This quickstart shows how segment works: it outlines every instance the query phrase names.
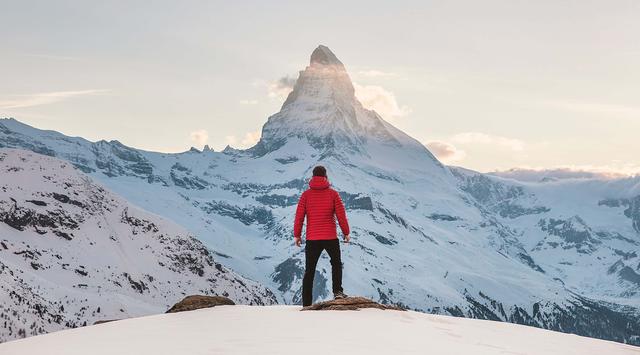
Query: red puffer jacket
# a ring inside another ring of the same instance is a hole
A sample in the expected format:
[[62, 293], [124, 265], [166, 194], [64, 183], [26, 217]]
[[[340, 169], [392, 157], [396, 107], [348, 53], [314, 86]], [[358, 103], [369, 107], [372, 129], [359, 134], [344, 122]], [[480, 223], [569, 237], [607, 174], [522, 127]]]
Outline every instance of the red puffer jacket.
[[349, 226], [344, 205], [338, 193], [332, 189], [326, 177], [313, 176], [309, 183], [310, 189], [306, 190], [301, 196], [297, 207], [294, 226], [294, 236], [297, 238], [301, 237], [304, 220], [306, 215], [307, 220], [306, 235], [306, 240], [329, 240], [337, 238], [336, 227], [336, 216], [343, 234], [347, 236], [350, 232]]

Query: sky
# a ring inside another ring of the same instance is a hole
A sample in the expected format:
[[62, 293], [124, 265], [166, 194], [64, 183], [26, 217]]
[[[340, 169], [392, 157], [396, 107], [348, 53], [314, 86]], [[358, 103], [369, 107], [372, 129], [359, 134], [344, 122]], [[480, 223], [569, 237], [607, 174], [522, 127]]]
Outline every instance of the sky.
[[572, 1], [280, 1], [0, 1], [0, 117], [12, 117], [33, 126], [93, 140], [116, 139], [135, 148], [173, 153], [208, 144], [217, 151], [229, 144], [239, 149], [255, 143], [268, 116], [278, 111], [299, 71], [307, 65], [311, 51], [320, 44], [327, 45], [341, 59], [352, 77], [358, 98], [399, 128], [425, 144], [444, 162], [485, 172], [512, 168], [585, 170], [629, 174], [640, 172], [640, 0]]

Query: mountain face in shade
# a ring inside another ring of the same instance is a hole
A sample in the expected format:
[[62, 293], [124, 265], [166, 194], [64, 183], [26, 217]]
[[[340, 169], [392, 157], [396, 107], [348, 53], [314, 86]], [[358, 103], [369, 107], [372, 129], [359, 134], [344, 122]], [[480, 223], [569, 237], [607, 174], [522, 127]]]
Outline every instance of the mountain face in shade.
[[[353, 87], [346, 68], [326, 46], [317, 47], [280, 111], [267, 119], [258, 145], [246, 150], [228, 149], [222, 152], [192, 150], [174, 155], [137, 150], [115, 141], [92, 142], [30, 127], [12, 119], [0, 121], [0, 146], [29, 150], [65, 160], [136, 205], [182, 226], [219, 254], [219, 262], [273, 290], [281, 303], [299, 303], [305, 253], [292, 244], [293, 217], [297, 201], [315, 165], [326, 165], [331, 183], [345, 201], [352, 230], [352, 244], [343, 246], [345, 292], [427, 312], [505, 321], [639, 344], [640, 328], [638, 298], [640, 294], [640, 178], [608, 181], [588, 179], [538, 183], [525, 183], [442, 165], [423, 145], [385, 121], [376, 112], [363, 108], [354, 95]], [[315, 300], [331, 297], [329, 260], [321, 258], [315, 280]]]
[[311, 65], [322, 65], [329, 66], [327, 65], [339, 66], [345, 69], [342, 63], [329, 48], [323, 45], [320, 45], [312, 52], [310, 60]]

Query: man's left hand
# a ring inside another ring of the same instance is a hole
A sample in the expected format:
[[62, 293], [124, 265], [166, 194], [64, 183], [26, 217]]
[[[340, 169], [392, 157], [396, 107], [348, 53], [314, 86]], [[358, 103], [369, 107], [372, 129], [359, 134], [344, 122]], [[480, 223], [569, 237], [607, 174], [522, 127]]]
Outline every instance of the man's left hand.
[[295, 245], [299, 247], [301, 246], [301, 238], [299, 237], [294, 237]]

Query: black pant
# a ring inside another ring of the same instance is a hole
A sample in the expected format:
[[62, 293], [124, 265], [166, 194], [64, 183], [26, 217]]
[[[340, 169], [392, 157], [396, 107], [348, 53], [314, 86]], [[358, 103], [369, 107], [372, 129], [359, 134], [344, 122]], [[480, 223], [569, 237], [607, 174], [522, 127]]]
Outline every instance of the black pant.
[[332, 268], [332, 285], [333, 293], [342, 292], [342, 266], [339, 239], [333, 239], [331, 240], [307, 240], [305, 244], [305, 269], [302, 292], [303, 306], [307, 306], [312, 304], [312, 292], [314, 276], [317, 263], [323, 250], [326, 250], [330, 257], [330, 261]]

